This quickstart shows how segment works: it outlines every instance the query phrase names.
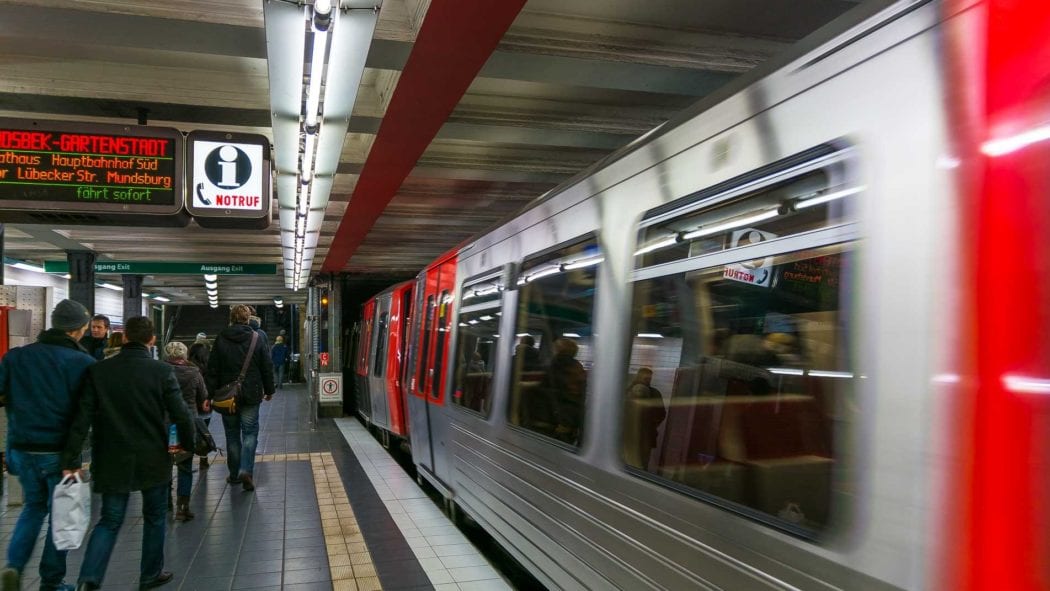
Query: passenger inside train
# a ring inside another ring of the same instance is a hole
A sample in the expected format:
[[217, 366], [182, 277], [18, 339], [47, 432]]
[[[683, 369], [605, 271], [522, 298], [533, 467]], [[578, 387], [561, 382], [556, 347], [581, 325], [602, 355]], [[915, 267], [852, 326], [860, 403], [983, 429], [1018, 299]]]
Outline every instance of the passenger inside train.
[[[724, 264], [636, 281], [629, 374], [652, 367], [651, 387], [667, 396], [645, 397], [626, 395], [624, 459], [628, 465], [658, 479], [671, 481], [700, 496], [756, 516], [815, 531], [827, 524], [836, 487], [846, 486], [832, 481], [832, 466], [842, 455], [835, 442], [851, 421], [847, 410], [854, 377], [847, 348], [850, 255], [854, 247], [848, 243], [748, 260], [723, 257]], [[770, 222], [756, 223], [744, 230], [714, 232], [691, 239], [684, 228], [717, 227], [719, 219], [749, 215], [793, 195], [812, 193], [827, 176], [819, 171], [729, 203], [715, 211], [713, 219], [698, 220], [690, 214], [647, 228], [645, 237], [676, 229], [676, 240], [667, 247], [639, 253], [644, 266], [735, 250], [830, 224], [851, 215], [843, 203], [803, 209], [799, 215], [776, 208]]]

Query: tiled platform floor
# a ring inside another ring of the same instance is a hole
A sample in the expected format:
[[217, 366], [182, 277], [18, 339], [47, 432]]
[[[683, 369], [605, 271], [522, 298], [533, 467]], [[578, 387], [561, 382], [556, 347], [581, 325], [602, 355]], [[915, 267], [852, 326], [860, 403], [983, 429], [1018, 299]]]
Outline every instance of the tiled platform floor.
[[[196, 473], [191, 506], [197, 517], [188, 523], [169, 522], [166, 545], [166, 569], [176, 573], [176, 580], [162, 588], [173, 590], [287, 589], [350, 590], [501, 590], [509, 587], [457, 531], [430, 500], [354, 419], [322, 420], [317, 431], [309, 429], [307, 397], [303, 386], [290, 386], [262, 408], [260, 441], [256, 467], [256, 491], [250, 494], [224, 482], [228, 472], [221, 458], [209, 469]], [[136, 589], [142, 532], [139, 495], [133, 495], [103, 589]], [[0, 507], [0, 556], [4, 556], [20, 508], [7, 506], [6, 497]], [[36, 573], [42, 542], [38, 544], [23, 581], [23, 589], [35, 589], [39, 584]], [[67, 582], [75, 582], [84, 548], [69, 553]], [[216, 416], [211, 425], [220, 448], [225, 447], [220, 418]]]

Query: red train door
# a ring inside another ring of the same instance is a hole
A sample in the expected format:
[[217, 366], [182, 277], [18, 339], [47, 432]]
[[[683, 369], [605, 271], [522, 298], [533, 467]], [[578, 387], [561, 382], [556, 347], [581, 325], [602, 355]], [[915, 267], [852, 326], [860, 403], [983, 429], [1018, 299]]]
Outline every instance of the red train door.
[[417, 313], [419, 320], [414, 336], [416, 341], [412, 370], [413, 374], [408, 383], [412, 395], [409, 399], [413, 457], [426, 476], [431, 477], [440, 467], [445, 465], [444, 456], [435, 449], [443, 441], [444, 423], [440, 416], [445, 404], [446, 379], [454, 295], [456, 257], [454, 253], [439, 260], [424, 270], [417, 281]]

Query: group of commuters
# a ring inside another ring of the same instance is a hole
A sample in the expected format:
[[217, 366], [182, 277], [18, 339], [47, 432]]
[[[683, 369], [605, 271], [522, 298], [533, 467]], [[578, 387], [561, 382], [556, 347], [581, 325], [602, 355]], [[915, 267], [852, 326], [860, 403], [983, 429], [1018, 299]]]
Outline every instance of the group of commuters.
[[[63, 299], [51, 313], [51, 328], [42, 332], [35, 343], [8, 351], [0, 362], [0, 400], [8, 409], [8, 471], [18, 477], [24, 492], [24, 505], [9, 543], [6, 567], [0, 571], [0, 591], [17, 591], [45, 518], [49, 517], [51, 496], [60, 481], [81, 471], [83, 443], [91, 430], [91, 481], [93, 493], [101, 495], [101, 517], [90, 534], [75, 590], [100, 588], [125, 514], [131, 491], [142, 493], [144, 520], [139, 589], [157, 588], [173, 579], [173, 573], [163, 570], [167, 506], [170, 502], [172, 456], [169, 452], [169, 426], [174, 425], [183, 449], [192, 450], [195, 432], [194, 418], [206, 419], [216, 390], [244, 375], [236, 412], [222, 416], [227, 442], [229, 482], [251, 492], [255, 487], [253, 476], [260, 404], [274, 396], [274, 359], [280, 353], [283, 366], [288, 350], [272, 352], [265, 334], [249, 325], [255, 311], [245, 304], [231, 307], [230, 325], [221, 331], [210, 349], [202, 333], [190, 348], [176, 341], [165, 346], [166, 363], [154, 359], [156, 336], [152, 320], [143, 316], [126, 319], [118, 353], [109, 355], [109, 318], [92, 315], [82, 304]], [[75, 586], [65, 583], [66, 551], [56, 550], [49, 521], [39, 568], [42, 590], [73, 590]], [[176, 520], [191, 520], [192, 455], [178, 463]]]

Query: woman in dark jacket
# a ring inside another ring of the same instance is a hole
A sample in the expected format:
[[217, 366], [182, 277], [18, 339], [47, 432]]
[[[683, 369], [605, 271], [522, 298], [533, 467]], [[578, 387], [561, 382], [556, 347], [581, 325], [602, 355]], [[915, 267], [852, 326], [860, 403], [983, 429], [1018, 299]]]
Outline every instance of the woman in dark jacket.
[[[165, 347], [166, 361], [173, 366], [174, 372], [180, 388], [183, 399], [192, 418], [198, 413], [206, 411], [209, 406], [206, 387], [202, 374], [198, 368], [187, 360], [188, 350], [182, 342], [172, 341]], [[178, 463], [177, 496], [175, 521], [187, 521], [195, 517], [188, 507], [192, 486], [192, 466], [193, 456], [189, 455], [186, 459]]]
[[[252, 313], [250, 306], [236, 305], [231, 308], [229, 326], [219, 333], [210, 354], [205, 377], [210, 400], [217, 390], [236, 381], [252, 348], [251, 354], [237, 400], [237, 413], [222, 415], [227, 445], [227, 463], [230, 473], [227, 481], [231, 484], [241, 483], [245, 491], [254, 491], [253, 473], [258, 436], [259, 406], [263, 400], [270, 400], [274, 392], [273, 365], [268, 343], [247, 325]], [[256, 335], [254, 348], [252, 335]]]
[[[202, 376], [206, 375], [207, 363], [210, 352], [209, 346], [203, 338], [204, 333], [198, 333], [196, 342], [189, 346], [187, 360], [199, 369]], [[209, 408], [199, 414], [206, 426], [210, 428], [210, 423], [213, 411]], [[207, 456], [201, 456], [199, 465], [201, 469], [205, 469], [209, 468], [209, 461]]]

